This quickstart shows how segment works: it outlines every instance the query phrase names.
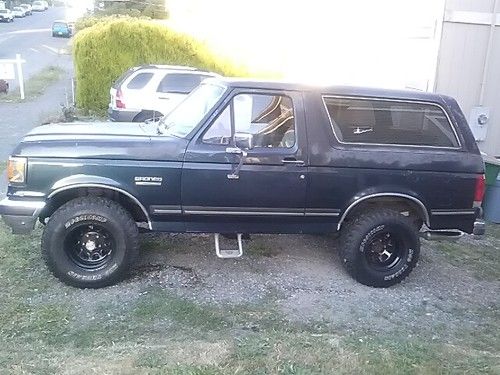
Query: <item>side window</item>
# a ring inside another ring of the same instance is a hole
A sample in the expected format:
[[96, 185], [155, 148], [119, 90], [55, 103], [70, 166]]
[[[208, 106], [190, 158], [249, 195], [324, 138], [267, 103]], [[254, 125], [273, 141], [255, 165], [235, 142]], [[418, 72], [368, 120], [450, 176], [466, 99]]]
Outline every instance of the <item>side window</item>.
[[289, 97], [282, 95], [244, 94], [238, 94], [233, 98], [231, 102], [215, 120], [203, 136], [203, 143], [229, 145], [233, 136], [231, 122], [231, 107], [234, 112], [234, 132], [236, 136], [241, 135], [251, 135], [253, 144], [255, 148], [277, 148], [275, 147], [288, 148], [293, 147], [295, 143], [295, 122], [292, 101]]
[[356, 143], [428, 146], [439, 147], [459, 147], [459, 143], [447, 116], [441, 108], [433, 104], [404, 102], [361, 99], [355, 99], [324, 97], [324, 103], [327, 110], [336, 136], [341, 142]]
[[140, 73], [130, 80], [130, 81], [127, 85], [127, 89], [141, 89], [145, 87], [151, 79], [153, 77], [153, 73], [149, 73], [143, 72], [145, 73]]
[[158, 87], [157, 91], [164, 93], [175, 93], [188, 94], [202, 82], [202, 81], [209, 76], [206, 76], [195, 74], [169, 73], [163, 78]]

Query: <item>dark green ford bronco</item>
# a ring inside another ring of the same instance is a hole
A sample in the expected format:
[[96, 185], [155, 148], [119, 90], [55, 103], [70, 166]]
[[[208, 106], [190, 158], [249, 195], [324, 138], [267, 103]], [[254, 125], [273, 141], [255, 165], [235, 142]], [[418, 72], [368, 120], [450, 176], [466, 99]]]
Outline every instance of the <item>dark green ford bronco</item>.
[[[132, 123], [53, 124], [33, 129], [14, 150], [8, 165], [9, 185], [6, 199], [0, 203], [0, 214], [15, 233], [29, 233], [38, 220], [43, 224], [42, 251], [47, 264], [56, 277], [73, 286], [95, 288], [110, 285], [124, 278], [135, 263], [139, 250], [139, 231], [215, 233], [216, 254], [222, 258], [242, 256], [242, 235], [256, 233], [341, 233], [340, 254], [347, 271], [359, 282], [373, 287], [388, 287], [406, 278], [418, 261], [421, 235], [429, 238], [457, 237], [465, 233], [484, 234], [484, 224], [480, 219], [484, 187], [483, 162], [463, 114], [453, 98], [428, 93], [337, 87], [311, 88], [287, 83], [226, 80], [207, 80], [187, 97], [175, 110], [158, 122]], [[233, 236], [236, 242], [232, 250], [219, 247], [219, 234]]]

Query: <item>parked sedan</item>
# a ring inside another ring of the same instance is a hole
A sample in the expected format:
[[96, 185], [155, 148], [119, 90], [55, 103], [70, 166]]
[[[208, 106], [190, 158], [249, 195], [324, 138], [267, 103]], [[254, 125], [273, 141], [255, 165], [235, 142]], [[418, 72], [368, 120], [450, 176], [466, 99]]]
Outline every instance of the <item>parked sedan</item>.
[[21, 18], [26, 16], [25, 10], [23, 8], [19, 7], [13, 7], [12, 12], [13, 16], [17, 18]]
[[52, 26], [52, 36], [55, 37], [65, 37], [69, 38], [72, 34], [72, 30], [69, 24], [65, 21], [54, 21], [53, 25]]
[[0, 21], [3, 22], [13, 22], [15, 17], [12, 12], [8, 9], [0, 9]]
[[25, 15], [32, 15], [32, 6], [28, 4], [24, 3], [25, 4], [20, 4], [20, 7], [25, 11]]

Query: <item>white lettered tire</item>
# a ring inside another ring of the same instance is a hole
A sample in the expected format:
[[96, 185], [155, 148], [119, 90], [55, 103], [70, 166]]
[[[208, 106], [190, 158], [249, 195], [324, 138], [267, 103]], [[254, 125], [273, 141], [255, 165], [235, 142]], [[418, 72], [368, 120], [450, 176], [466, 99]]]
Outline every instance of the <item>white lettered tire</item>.
[[420, 242], [414, 221], [396, 211], [382, 208], [377, 210], [369, 210], [360, 214], [341, 230], [341, 255], [345, 268], [351, 276], [362, 284], [374, 287], [388, 287], [399, 283], [408, 276], [418, 262], [420, 250]]
[[58, 209], [50, 218], [44, 229], [41, 248], [44, 259], [49, 269], [55, 276], [66, 284], [80, 288], [98, 288], [107, 286], [117, 283], [127, 276], [131, 267], [135, 261], [139, 252], [138, 237], [138, 229], [135, 222], [127, 211], [116, 202], [102, 197], [86, 196], [69, 201]]

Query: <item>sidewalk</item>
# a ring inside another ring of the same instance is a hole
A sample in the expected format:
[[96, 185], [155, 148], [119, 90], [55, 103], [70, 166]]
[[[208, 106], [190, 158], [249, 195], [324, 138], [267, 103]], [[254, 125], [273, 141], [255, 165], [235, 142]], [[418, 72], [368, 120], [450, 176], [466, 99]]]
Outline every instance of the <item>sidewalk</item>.
[[[19, 103], [0, 103], [0, 160], [6, 160], [24, 135], [33, 128], [41, 124], [47, 117], [60, 114], [62, 105], [66, 103], [66, 95], [68, 95], [68, 100], [71, 101], [71, 90], [70, 81], [72, 73], [67, 71], [61, 80], [54, 84], [48, 87], [43, 95], [35, 100]], [[6, 188], [6, 183], [5, 172], [4, 170], [0, 178], [0, 195], [4, 195]]]

